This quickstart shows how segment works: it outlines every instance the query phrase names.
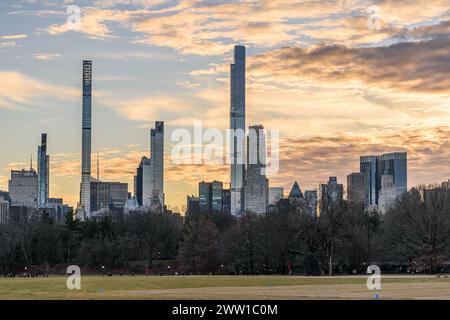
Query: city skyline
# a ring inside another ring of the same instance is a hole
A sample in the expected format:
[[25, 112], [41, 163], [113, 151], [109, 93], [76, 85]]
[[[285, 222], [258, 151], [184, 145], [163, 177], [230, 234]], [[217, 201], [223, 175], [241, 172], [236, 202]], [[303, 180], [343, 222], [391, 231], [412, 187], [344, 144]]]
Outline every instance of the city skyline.
[[[48, 133], [47, 153], [51, 156], [50, 197], [61, 197], [74, 208], [78, 200], [81, 171], [80, 92], [81, 88], [79, 66], [82, 59], [91, 59], [95, 62], [93, 108], [93, 133], [92, 152], [101, 154], [100, 172], [104, 181], [121, 181], [133, 186], [133, 176], [140, 159], [148, 151], [148, 130], [158, 119], [166, 122], [166, 142], [175, 128], [191, 128], [194, 120], [202, 120], [205, 126], [222, 129], [229, 127], [229, 68], [234, 44], [242, 43], [248, 47], [247, 94], [246, 110], [249, 124], [262, 123], [267, 129], [280, 129], [280, 173], [269, 178], [271, 186], [282, 186], [288, 191], [295, 180], [305, 189], [316, 188], [331, 175], [344, 182], [348, 173], [359, 171], [359, 156], [404, 151], [408, 152], [408, 187], [420, 184], [437, 183], [448, 180], [448, 139], [450, 132], [448, 82], [448, 35], [444, 29], [448, 24], [445, 2], [433, 1], [433, 7], [414, 5], [399, 7], [388, 1], [379, 4], [389, 29], [371, 30], [366, 27], [365, 7], [352, 6], [366, 1], [346, 1], [347, 6], [324, 6], [319, 13], [303, 4], [280, 2], [278, 11], [268, 3], [263, 9], [248, 7], [248, 24], [244, 27], [227, 14], [221, 14], [224, 22], [236, 27], [235, 35], [207, 21], [191, 10], [195, 2], [186, 1], [182, 7], [166, 2], [146, 7], [148, 17], [157, 17], [136, 23], [134, 19], [145, 17], [138, 4], [124, 12], [108, 3], [96, 6], [87, 1], [80, 4], [87, 27], [78, 31], [64, 31], [62, 27], [66, 18], [66, 5], [23, 4], [20, 9], [7, 1], [1, 4], [0, 71], [4, 92], [0, 93], [0, 132], [2, 137], [0, 163], [0, 190], [6, 190], [10, 171], [27, 168], [30, 152], [34, 155], [42, 133]], [[186, 194], [195, 193], [198, 181], [219, 180], [229, 184], [229, 165], [172, 165], [169, 158], [171, 146], [166, 146], [165, 189], [167, 205], [184, 205]], [[207, 41], [195, 32], [183, 42], [178, 43], [159, 28], [165, 24], [178, 31], [184, 28], [174, 20], [174, 11], [193, 22], [187, 25], [195, 30], [197, 22], [208, 30], [219, 33]], [[196, 7], [216, 17], [227, 3]], [[430, 67], [432, 73], [413, 71], [400, 58], [407, 53], [421, 71]], [[134, 43], [124, 40], [129, 32], [138, 38]], [[303, 8], [313, 17], [318, 21], [307, 22]], [[304, 21], [294, 22], [290, 10]], [[318, 27], [329, 30], [319, 34], [313, 30]], [[20, 27], [10, 21], [28, 21]], [[359, 69], [352, 66], [351, 61], [359, 62]], [[397, 72], [377, 72], [380, 68]], [[93, 16], [100, 20], [91, 23]], [[110, 9], [110, 18], [104, 15]], [[290, 22], [280, 22], [283, 17]]]

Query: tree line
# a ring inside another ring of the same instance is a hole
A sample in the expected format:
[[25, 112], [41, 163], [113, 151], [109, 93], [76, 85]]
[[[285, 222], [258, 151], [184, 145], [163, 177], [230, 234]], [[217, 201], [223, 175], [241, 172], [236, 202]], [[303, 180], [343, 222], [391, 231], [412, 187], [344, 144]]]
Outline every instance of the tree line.
[[345, 200], [323, 204], [320, 215], [311, 214], [310, 209], [293, 199], [285, 206], [261, 216], [247, 211], [242, 217], [212, 212], [198, 212], [184, 218], [172, 213], [133, 212], [126, 215], [115, 213], [83, 222], [74, 219], [69, 214], [63, 225], [57, 225], [45, 210], [27, 219], [17, 219], [0, 226], [0, 272], [5, 275], [25, 272], [48, 273], [63, 272], [68, 265], [75, 264], [92, 273], [111, 273], [186, 274], [294, 274], [317, 275], [348, 274], [365, 272], [369, 264], [377, 264], [386, 272], [401, 272], [434, 273], [449, 271], [450, 254], [450, 191], [420, 186], [398, 198], [385, 214]]

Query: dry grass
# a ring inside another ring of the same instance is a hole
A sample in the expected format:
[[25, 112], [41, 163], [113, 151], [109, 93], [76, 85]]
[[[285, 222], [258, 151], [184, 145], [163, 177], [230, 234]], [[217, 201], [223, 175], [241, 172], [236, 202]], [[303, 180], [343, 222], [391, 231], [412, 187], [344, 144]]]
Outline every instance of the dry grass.
[[382, 289], [376, 292], [366, 289], [366, 277], [362, 276], [350, 277], [309, 277], [287, 276], [180, 276], [176, 277], [142, 276], [115, 276], [111, 277], [93, 276], [82, 276], [82, 290], [67, 290], [66, 285], [66, 277], [32, 278], [0, 278], [0, 299], [373, 299], [375, 292], [382, 299], [450, 299], [450, 278], [443, 278], [416, 276], [412, 277], [402, 276], [385, 276], [382, 280]]

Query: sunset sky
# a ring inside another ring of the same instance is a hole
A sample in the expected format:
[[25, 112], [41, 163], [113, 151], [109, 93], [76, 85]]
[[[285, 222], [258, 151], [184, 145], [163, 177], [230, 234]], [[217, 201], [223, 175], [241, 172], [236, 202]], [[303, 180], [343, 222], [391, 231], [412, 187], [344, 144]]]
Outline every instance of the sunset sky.
[[[149, 154], [149, 130], [157, 119], [166, 122], [166, 156], [165, 189], [167, 205], [178, 206], [185, 204], [187, 194], [197, 194], [197, 181], [217, 179], [229, 183], [229, 165], [175, 165], [171, 163], [171, 132], [178, 128], [192, 129], [194, 121], [202, 121], [205, 128], [227, 129], [229, 122], [229, 68], [234, 44], [247, 45], [247, 125], [262, 124], [268, 129], [280, 129], [280, 172], [270, 178], [270, 186], [284, 186], [287, 191], [297, 179], [302, 189], [315, 188], [332, 174], [345, 184], [347, 174], [359, 170], [359, 155], [399, 151], [408, 151], [408, 185], [439, 183], [450, 178], [450, 0], [383, 0], [379, 1], [337, 0], [333, 1], [255, 0], [242, 1], [208, 0], [171, 1], [167, 0], [59, 0], [2, 0], [0, 6], [0, 190], [6, 190], [11, 169], [28, 168], [31, 153], [35, 162], [41, 132], [48, 133], [48, 151], [51, 157], [50, 196], [63, 198], [72, 206], [78, 201], [81, 166], [81, 68], [83, 59], [93, 59], [94, 76], [92, 152], [100, 156], [100, 176], [101, 180], [129, 182], [129, 190], [133, 192], [133, 176], [142, 156]], [[67, 8], [72, 4], [81, 8], [80, 30], [69, 30]]]

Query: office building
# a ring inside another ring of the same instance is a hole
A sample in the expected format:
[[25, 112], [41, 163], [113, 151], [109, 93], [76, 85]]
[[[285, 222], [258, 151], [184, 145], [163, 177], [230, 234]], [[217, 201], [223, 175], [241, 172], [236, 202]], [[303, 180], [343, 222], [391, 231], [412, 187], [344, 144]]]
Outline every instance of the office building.
[[231, 135], [230, 139], [231, 181], [231, 213], [234, 215], [241, 215], [244, 209], [244, 190], [245, 168], [245, 118], [246, 70], [245, 72], [246, 65], [245, 52], [246, 50], [244, 46], [234, 46], [234, 61], [230, 67], [230, 126]]
[[367, 174], [361, 173], [352, 173], [347, 176], [347, 198], [349, 202], [363, 204], [361, 205], [368, 206], [369, 204], [369, 179]]
[[91, 175], [91, 137], [92, 115], [92, 61], [83, 61], [83, 69], [82, 84], [83, 88], [82, 99], [82, 173], [80, 197], [80, 203], [81, 207], [84, 211], [83, 217], [79, 217], [83, 220], [87, 219], [91, 217], [91, 198], [90, 200], [91, 193], [90, 189]]
[[407, 191], [407, 152], [396, 152], [394, 153], [389, 153], [378, 156], [364, 156], [360, 157], [360, 172], [366, 174], [368, 179], [368, 201], [369, 205], [379, 205], [379, 200], [380, 192], [382, 188], [382, 184], [381, 180], [383, 175], [392, 175], [394, 187], [399, 195]]
[[248, 211], [260, 214], [265, 213], [267, 209], [269, 194], [269, 184], [265, 173], [266, 159], [266, 150], [264, 129], [262, 125], [249, 126], [249, 131], [247, 139], [247, 164], [244, 199], [245, 199], [244, 204], [245, 210]]
[[217, 212], [222, 212], [223, 210], [223, 183], [219, 181], [213, 181], [211, 184], [211, 207], [212, 211]]
[[391, 175], [393, 185], [399, 195], [407, 192], [407, 152], [396, 152], [394, 153], [383, 154], [381, 157], [382, 165], [382, 175]]
[[203, 181], [199, 183], [199, 207], [202, 212], [210, 212], [212, 209], [212, 187], [211, 183]]
[[13, 170], [11, 172], [11, 178], [8, 183], [9, 187], [9, 195], [11, 199], [11, 206], [22, 206], [36, 209], [38, 202], [38, 176], [36, 172], [32, 167], [29, 171], [24, 169], [19, 171]]
[[187, 208], [186, 215], [192, 215], [197, 214], [201, 211], [200, 210], [199, 198], [192, 195], [193, 196], [187, 196]]
[[47, 134], [43, 133], [41, 136], [41, 144], [38, 148], [38, 157], [37, 155], [38, 163], [38, 167], [37, 171], [38, 175], [38, 208], [45, 208], [48, 201], [49, 195], [49, 172], [50, 168], [49, 161], [49, 155], [47, 155]]
[[112, 182], [104, 182], [95, 180], [91, 182], [90, 190], [91, 188], [91, 213], [102, 211], [122, 211], [128, 198], [128, 183]]
[[164, 122], [160, 121], [155, 121], [155, 128], [150, 130], [150, 158], [143, 157], [136, 172], [135, 181], [135, 196], [139, 205], [148, 210], [155, 208], [156, 202], [159, 202], [158, 207], [163, 208], [164, 206]]

